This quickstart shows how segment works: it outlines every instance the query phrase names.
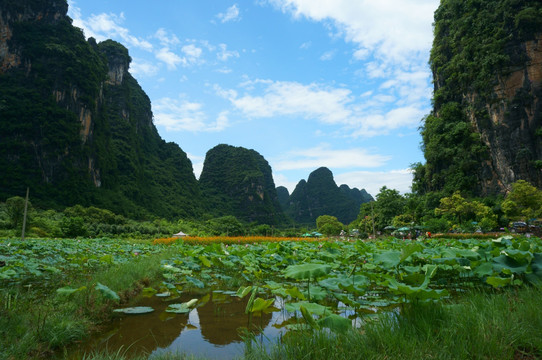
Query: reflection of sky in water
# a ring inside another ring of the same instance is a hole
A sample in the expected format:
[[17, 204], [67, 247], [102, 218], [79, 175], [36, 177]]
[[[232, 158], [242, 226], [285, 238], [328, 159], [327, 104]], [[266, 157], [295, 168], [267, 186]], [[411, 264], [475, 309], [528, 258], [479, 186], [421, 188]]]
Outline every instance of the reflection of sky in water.
[[[180, 352], [213, 359], [232, 359], [241, 356], [244, 351], [244, 342], [240, 339], [224, 345], [217, 345], [212, 343], [202, 335], [201, 327], [198, 309], [194, 309], [189, 314], [187, 325], [192, 325], [196, 328], [185, 327], [177, 338], [168, 347], [160, 347], [154, 350], [151, 355], [155, 355], [164, 352]], [[267, 344], [276, 340], [282, 331], [272, 325], [281, 323], [289, 318], [286, 312], [282, 311], [272, 312], [272, 317], [262, 333], [256, 336], [262, 343]], [[253, 317], [253, 323], [258, 324], [260, 319], [259, 317]], [[233, 328], [226, 331], [235, 331]]]
[[[213, 359], [232, 359], [243, 355], [245, 346], [240, 334], [247, 327], [249, 316], [244, 312], [250, 295], [242, 299], [216, 291], [200, 297], [198, 304], [189, 314], [177, 314], [164, 312], [170, 303], [158, 297], [142, 298], [137, 305], [142, 306], [149, 306], [156, 310], [152, 313], [140, 315], [120, 315], [111, 323], [111, 327], [105, 330], [98, 336], [74, 351], [69, 359], [81, 359], [80, 354], [97, 349], [107, 349], [112, 352], [127, 348], [132, 355], [144, 353], [153, 355], [164, 352], [181, 353]], [[284, 326], [289, 323], [295, 323], [294, 315], [284, 310], [251, 317], [251, 331], [255, 339], [265, 346], [276, 342], [286, 330]], [[360, 326], [354, 310], [340, 306], [342, 316], [354, 318], [353, 326]], [[280, 297], [276, 297], [274, 307], [283, 310], [285, 303]], [[186, 302], [191, 299], [191, 295], [185, 294], [174, 303]]]

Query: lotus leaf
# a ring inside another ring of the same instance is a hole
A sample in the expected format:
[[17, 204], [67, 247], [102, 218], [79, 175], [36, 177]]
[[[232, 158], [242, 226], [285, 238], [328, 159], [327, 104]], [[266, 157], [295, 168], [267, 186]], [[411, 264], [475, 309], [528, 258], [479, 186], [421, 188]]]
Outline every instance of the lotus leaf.
[[86, 289], [86, 286], [82, 286], [82, 287], [76, 289], [69, 287], [63, 287], [56, 290], [56, 292], [58, 295], [67, 296], [71, 295], [76, 292], [81, 291]]
[[264, 311], [273, 305], [274, 301], [274, 299], [270, 299], [266, 300], [262, 298], [258, 297], [253, 301], [252, 305], [248, 311], [251, 313], [255, 313], [259, 312]]
[[524, 274], [527, 269], [527, 263], [523, 262], [519, 262], [513, 258], [503, 254], [500, 256], [493, 259], [493, 268], [497, 273], [502, 272], [507, 273]]
[[331, 314], [318, 321], [318, 325], [322, 327], [328, 328], [333, 331], [340, 332], [345, 332], [352, 328], [352, 322], [350, 319], [342, 317], [335, 314]]
[[100, 291], [104, 297], [105, 297], [108, 299], [115, 300], [119, 301], [120, 299], [116, 292], [115, 292], [106, 286], [98, 282], [95, 288], [95, 289]]
[[402, 248], [399, 261], [401, 262], [405, 261], [408, 257], [417, 252], [422, 252], [424, 247], [420, 244], [416, 243], [411, 243]]
[[309, 291], [303, 293], [309, 300], [313, 300], [318, 301], [323, 300], [328, 294], [324, 289], [318, 286], [311, 286], [309, 290], [310, 290], [310, 294]]
[[288, 278], [292, 278], [297, 280], [306, 279], [312, 279], [328, 274], [331, 270], [331, 266], [322, 264], [307, 263], [305, 264], [288, 266], [284, 271], [284, 275]]
[[510, 284], [512, 280], [512, 278], [504, 278], [496, 276], [491, 276], [486, 279], [486, 282], [491, 285], [495, 288], [502, 287]]
[[242, 298], [249, 294], [252, 289], [252, 286], [249, 286], [245, 287], [240, 287], [235, 294], [235, 296]]
[[374, 260], [376, 263], [380, 263], [384, 269], [391, 269], [396, 267], [400, 262], [401, 256], [401, 252], [393, 250], [389, 250], [391, 251], [386, 251], [382, 253], [376, 253], [374, 256]]
[[195, 278], [194, 277], [186, 276], [186, 278], [185, 278], [187, 282], [199, 288], [204, 288], [205, 286], [205, 285], [202, 281]]
[[116, 312], [127, 314], [143, 314], [152, 312], [155, 310], [151, 307], [141, 306], [137, 307], [133, 307], [123, 308], [112, 310]]
[[489, 262], [485, 262], [475, 268], [473, 272], [475, 272], [473, 273], [479, 277], [482, 277], [489, 276], [493, 274], [493, 264]]
[[327, 307], [322, 305], [310, 302], [304, 301], [300, 302], [294, 303], [288, 303], [285, 305], [285, 309], [290, 312], [300, 311], [300, 307], [302, 306], [308, 311], [312, 314], [320, 315], [324, 315], [327, 312], [331, 312], [330, 308]]
[[320, 329], [319, 325], [318, 325], [310, 312], [302, 305], [300, 307], [300, 311], [303, 317], [309, 326], [313, 329], [318, 330]]
[[189, 313], [198, 301], [198, 299], [193, 299], [189, 301], [184, 303], [174, 304], [170, 304], [166, 310], [166, 312], [173, 313], [177, 313], [181, 314], [185, 313]]
[[306, 299], [305, 295], [301, 292], [299, 290], [297, 287], [295, 287], [285, 290], [285, 294], [295, 299], [305, 300]]

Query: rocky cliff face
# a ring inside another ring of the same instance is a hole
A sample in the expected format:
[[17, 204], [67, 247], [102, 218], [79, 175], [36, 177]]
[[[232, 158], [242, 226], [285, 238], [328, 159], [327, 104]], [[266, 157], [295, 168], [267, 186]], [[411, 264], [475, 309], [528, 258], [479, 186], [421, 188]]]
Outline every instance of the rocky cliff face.
[[507, 193], [512, 183], [518, 180], [525, 180], [538, 187], [542, 188], [542, 2], [534, 2], [500, 0], [492, 1], [476, 0], [443, 0], [435, 13], [435, 35], [430, 60], [434, 80], [433, 111], [426, 117], [422, 128], [423, 146], [426, 164], [416, 166], [413, 187], [417, 192], [436, 191], [450, 194], [457, 190], [475, 196], [483, 196]]
[[9, 43], [13, 35], [13, 30], [11, 26], [14, 22], [39, 22], [52, 24], [64, 19], [68, 9], [67, 1], [50, 0], [42, 1], [41, 3], [24, 1], [20, 1], [0, 0], [0, 72], [4, 72], [11, 68], [20, 66], [21, 62], [21, 55], [16, 48], [10, 48]]
[[222, 144], [215, 147], [207, 152], [202, 172], [199, 180], [200, 188], [211, 213], [218, 216], [227, 215], [233, 215], [242, 221], [270, 224], [283, 224], [286, 220], [279, 203], [272, 175], [272, 171], [267, 161], [256, 151]]
[[307, 181], [303, 180], [300, 181], [288, 199], [287, 205], [285, 209], [286, 214], [299, 223], [306, 224], [314, 226], [317, 218], [322, 215], [329, 215], [334, 216], [344, 224], [348, 224], [356, 219], [359, 212], [361, 203], [371, 201], [372, 197], [367, 198], [365, 190], [351, 189], [345, 185], [338, 187], [334, 180], [332, 172], [325, 167], [321, 167], [310, 174]]
[[201, 212], [199, 191], [191, 164], [186, 155], [177, 145], [165, 143], [159, 136], [153, 124], [150, 100], [128, 71], [131, 59], [126, 48], [110, 39], [98, 44], [93, 38], [86, 41], [80, 29], [73, 27], [67, 13], [68, 6], [66, 0], [0, 0], [0, 115], [0, 168], [3, 174], [0, 180], [0, 198], [21, 194], [28, 185], [35, 201], [49, 206], [92, 205], [108, 208], [118, 213], [134, 216], [157, 215], [166, 217], [193, 216]]
[[[510, 184], [520, 179], [525, 180], [542, 189], [542, 186], [542, 105], [542, 34], [538, 34], [535, 40], [520, 43], [507, 50], [523, 60], [513, 65], [503, 74], [497, 76], [497, 84], [493, 89], [493, 102], [483, 104], [488, 117], [480, 117], [472, 110], [467, 112], [471, 122], [489, 150], [489, 158], [481, 165], [482, 194], [503, 193], [507, 191]], [[465, 100], [469, 105], [467, 109], [474, 109], [480, 106], [475, 93], [465, 95]]]

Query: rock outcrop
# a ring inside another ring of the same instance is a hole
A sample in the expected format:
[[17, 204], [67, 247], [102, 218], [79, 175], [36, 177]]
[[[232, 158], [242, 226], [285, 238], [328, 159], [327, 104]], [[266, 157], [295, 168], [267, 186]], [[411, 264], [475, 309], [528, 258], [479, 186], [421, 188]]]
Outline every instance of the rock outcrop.
[[443, 0], [435, 13], [435, 35], [430, 61], [434, 82], [433, 111], [426, 118], [422, 128], [423, 146], [426, 163], [415, 166], [414, 189], [419, 192], [436, 191], [450, 194], [457, 190], [473, 196], [483, 196], [505, 194], [513, 182], [523, 179], [542, 189], [542, 2], [463, 0]]
[[337, 186], [334, 180], [332, 172], [328, 168], [322, 167], [310, 173], [308, 181], [302, 180], [299, 182], [289, 198], [285, 210], [286, 214], [299, 223], [314, 226], [317, 218], [322, 215], [328, 215], [335, 216], [341, 223], [348, 224], [357, 218], [362, 203], [372, 200], [371, 196], [367, 194], [365, 190], [351, 189], [345, 185]]
[[522, 54], [523, 61], [515, 64], [502, 74], [497, 76], [498, 84], [493, 88], [494, 100], [483, 105], [488, 116], [479, 116], [474, 109], [481, 107], [476, 93], [467, 94], [465, 98], [468, 117], [489, 151], [489, 157], [481, 167], [481, 190], [482, 194], [506, 193], [510, 184], [518, 180], [525, 180], [542, 189], [542, 32], [533, 40], [516, 44], [513, 49], [507, 49], [513, 53]]
[[243, 221], [274, 225], [286, 223], [286, 219], [280, 206], [278, 199], [271, 168], [268, 163], [260, 154], [253, 150], [222, 144], [215, 147], [207, 152], [199, 182], [202, 193], [211, 213], [217, 216], [232, 215]]
[[56, 207], [71, 206], [77, 204], [104, 207], [117, 213], [138, 217], [153, 215], [171, 218], [182, 216], [197, 216], [202, 210], [198, 186], [188, 156], [176, 145], [162, 140], [153, 124], [150, 100], [128, 71], [131, 59], [126, 48], [120, 44], [110, 40], [98, 43], [93, 39], [86, 40], [81, 30], [73, 26], [67, 14], [68, 6], [66, 0], [0, 0], [0, 115], [0, 199], [22, 194], [30, 186], [33, 203]]

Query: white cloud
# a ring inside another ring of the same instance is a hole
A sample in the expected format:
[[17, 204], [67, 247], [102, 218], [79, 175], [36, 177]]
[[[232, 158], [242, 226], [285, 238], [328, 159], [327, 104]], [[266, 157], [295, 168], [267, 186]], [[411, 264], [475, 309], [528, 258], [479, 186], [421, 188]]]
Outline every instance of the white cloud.
[[347, 105], [352, 101], [351, 92], [347, 89], [326, 88], [316, 84], [305, 85], [295, 82], [288, 82], [261, 80], [244, 83], [249, 90], [253, 87], [264, 87], [262, 96], [246, 94], [238, 97], [236, 91], [219, 91], [219, 93], [226, 97], [231, 101], [235, 108], [239, 110], [245, 115], [252, 118], [265, 118], [288, 115], [302, 116], [306, 118], [313, 118], [331, 124], [343, 122], [351, 116], [351, 112]]
[[222, 74], [228, 74], [232, 73], [233, 70], [229, 68], [223, 67], [225, 68], [216, 69], [215, 71]]
[[226, 61], [230, 58], [235, 57], [235, 58], [239, 58], [240, 54], [236, 51], [228, 51], [227, 49], [227, 45], [225, 44], [219, 44], [219, 50], [217, 53], [217, 58], [222, 61]]
[[330, 21], [334, 23], [337, 32], [347, 40], [357, 45], [360, 52], [355, 53], [355, 58], [366, 57], [366, 51], [372, 52], [380, 61], [406, 64], [412, 62], [412, 56], [425, 58], [432, 41], [432, 30], [433, 14], [440, 2], [439, 0], [333, 0], [269, 0], [269, 2], [296, 17], [304, 17], [316, 21]]
[[130, 65], [130, 73], [134, 76], [136, 77], [141, 76], [145, 76], [149, 77], [153, 76], [157, 74], [159, 70], [158, 66], [144, 60], [142, 60], [136, 59], [138, 60], [133, 60], [131, 64]]
[[347, 168], [372, 168], [382, 166], [392, 158], [386, 155], [372, 154], [365, 149], [358, 148], [350, 149], [332, 149], [330, 145], [326, 144], [321, 144], [315, 147], [307, 149], [290, 151], [279, 158], [272, 161], [273, 169], [278, 171], [306, 169], [315, 169], [323, 166], [334, 169]]
[[411, 187], [413, 176], [410, 169], [403, 169], [401, 170], [383, 171], [379, 172], [369, 171], [357, 171], [342, 173], [334, 175], [334, 179], [338, 185], [342, 184], [346, 184], [350, 187], [356, 187], [359, 189], [364, 189], [375, 198], [383, 186], [385, 186], [390, 189], [394, 189], [404, 194], [411, 192]]
[[125, 20], [123, 12], [119, 15], [102, 13], [97, 15], [92, 15], [85, 20], [82, 17], [80, 9], [75, 6], [73, 2], [69, 1], [69, 14], [73, 20], [73, 24], [78, 27], [83, 29], [86, 36], [89, 37], [93, 37], [98, 41], [103, 41], [107, 39], [116, 39], [129, 46], [140, 48], [147, 51], [152, 51], [153, 47], [151, 43], [146, 40], [131, 35], [129, 30], [121, 25]]
[[156, 32], [154, 36], [159, 40], [162, 46], [174, 46], [180, 44], [180, 40], [178, 39], [176, 35], [169, 35], [167, 31], [165, 29], [161, 28], [156, 31]]
[[273, 172], [273, 179], [276, 187], [283, 186], [287, 188], [290, 194], [293, 192], [296, 186], [300, 179], [294, 180], [293, 181], [283, 174], [277, 172]]
[[227, 9], [225, 13], [219, 13], [216, 17], [223, 23], [224, 23], [232, 21], [240, 21], [241, 17], [240, 16], [240, 12], [237, 4], [233, 5]]
[[[282, 116], [288, 116], [318, 121], [325, 124], [340, 125], [342, 136], [361, 137], [369, 137], [387, 134], [391, 131], [403, 127], [418, 127], [421, 119], [428, 111], [425, 100], [428, 95], [417, 90], [416, 85], [409, 85], [408, 81], [395, 84], [390, 83], [386, 93], [366, 93], [356, 98], [348, 88], [334, 88], [316, 84], [305, 85], [297, 82], [286, 82], [267, 80], [249, 80], [239, 86], [245, 90], [241, 96], [238, 91], [232, 89], [228, 90], [215, 86], [217, 94], [229, 100], [235, 108], [248, 118], [270, 118]], [[403, 98], [397, 98], [393, 93], [404, 91]]]
[[229, 126], [228, 115], [227, 111], [219, 114], [214, 122], [209, 122], [202, 104], [194, 102], [187, 101], [184, 96], [180, 96], [179, 99], [165, 98], [159, 99], [153, 102], [154, 124], [165, 127], [167, 131], [213, 132], [221, 131]]
[[333, 50], [329, 51], [328, 51], [321, 55], [320, 58], [321, 61], [328, 61], [332, 60], [335, 56], [335, 53], [337, 53]]
[[187, 153], [187, 157], [191, 160], [194, 174], [198, 180], [200, 176], [202, 171], [205, 157], [204, 156], [200, 156], [189, 153]]
[[177, 65], [180, 63], [185, 63], [185, 60], [178, 55], [171, 51], [168, 47], [163, 47], [165, 48], [160, 49], [155, 55], [157, 59], [165, 63], [170, 71], [176, 69]]
[[[270, 3], [292, 16], [320, 22], [327, 27], [331, 26], [332, 37], [340, 37], [354, 45], [352, 56], [354, 61], [366, 61], [356, 73], [362, 81], [379, 85], [361, 102], [363, 96], [356, 101], [347, 100], [338, 103], [344, 110], [338, 122], [348, 125], [342, 130], [347, 129], [354, 136], [371, 136], [383, 134], [402, 126], [414, 127], [418, 125], [421, 118], [429, 112], [432, 90], [429, 71], [427, 63], [432, 41], [432, 29], [433, 15], [439, 4], [439, 0], [293, 0], [266, 0]], [[331, 53], [324, 53], [320, 60], [327, 60], [333, 57]], [[255, 100], [266, 99], [269, 94], [264, 94]]]
[[202, 49], [193, 44], [189, 44], [182, 47], [181, 49], [188, 59], [187, 61], [189, 62], [193, 62], [197, 61], [197, 59], [201, 57], [202, 53]]

